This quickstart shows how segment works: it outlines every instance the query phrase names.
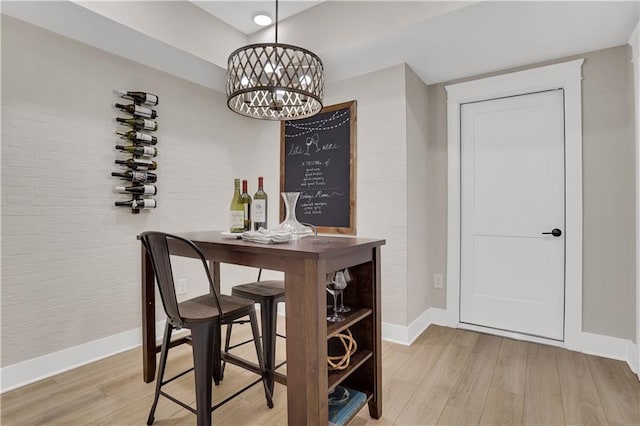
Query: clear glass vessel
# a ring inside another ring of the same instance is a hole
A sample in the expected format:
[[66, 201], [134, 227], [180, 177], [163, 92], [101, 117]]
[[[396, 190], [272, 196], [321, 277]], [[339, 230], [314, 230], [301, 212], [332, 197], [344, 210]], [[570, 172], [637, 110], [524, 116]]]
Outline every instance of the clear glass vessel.
[[304, 225], [297, 220], [296, 215], [296, 206], [301, 192], [282, 192], [281, 195], [285, 205], [285, 212], [286, 214], [285, 219], [281, 224], [276, 227], [276, 231], [290, 232], [292, 240], [315, 234], [312, 228]]

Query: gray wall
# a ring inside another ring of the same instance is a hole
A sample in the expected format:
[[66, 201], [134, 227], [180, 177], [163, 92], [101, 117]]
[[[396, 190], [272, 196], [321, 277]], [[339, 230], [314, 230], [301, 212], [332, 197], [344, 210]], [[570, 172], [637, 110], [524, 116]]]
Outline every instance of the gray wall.
[[[446, 153], [447, 141], [446, 94], [445, 85], [584, 57], [582, 86], [583, 126], [583, 243], [583, 331], [636, 340], [635, 307], [635, 167], [633, 79], [630, 46], [624, 45], [495, 73], [429, 86], [429, 155], [430, 183], [428, 195], [431, 201], [427, 216], [435, 231], [430, 237], [430, 261], [435, 263], [434, 270], [446, 270], [446, 221]], [[446, 304], [446, 293], [433, 290], [432, 306], [444, 308]]]
[[429, 306], [429, 299], [432, 282], [433, 271], [429, 269], [428, 256], [428, 242], [432, 231], [429, 226], [426, 214], [430, 201], [426, 195], [429, 180], [427, 163], [428, 159], [428, 120], [424, 119], [428, 116], [428, 92], [427, 87], [407, 64], [405, 68], [407, 146], [407, 258], [408, 267], [407, 290], [407, 325], [409, 325], [427, 310]]

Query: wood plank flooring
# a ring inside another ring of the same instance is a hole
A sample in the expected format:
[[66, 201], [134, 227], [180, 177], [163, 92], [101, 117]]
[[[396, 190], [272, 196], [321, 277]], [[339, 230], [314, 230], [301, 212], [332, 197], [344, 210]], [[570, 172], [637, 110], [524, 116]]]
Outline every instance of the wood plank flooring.
[[[352, 422], [352, 426], [379, 425], [640, 425], [640, 383], [625, 363], [551, 347], [462, 330], [431, 326], [409, 347], [383, 341], [383, 418], [377, 421], [370, 418], [365, 407]], [[1, 424], [6, 426], [45, 425], [145, 425], [154, 390], [154, 383], [146, 384], [142, 381], [140, 349], [134, 349], [3, 394], [0, 400]], [[273, 410], [267, 408], [261, 386], [255, 386], [212, 414], [216, 425], [286, 425], [286, 387], [276, 384]], [[162, 397], [155, 415], [157, 425], [195, 425], [195, 416]], [[219, 401], [243, 385], [251, 382], [257, 376], [233, 366], [227, 366], [224, 382], [214, 389], [214, 401]], [[193, 376], [189, 374], [166, 386], [166, 390], [194, 406]], [[183, 345], [171, 350], [167, 374], [178, 372], [191, 365], [190, 346]], [[233, 339], [238, 341], [248, 336], [248, 328], [236, 327]], [[284, 340], [278, 339], [277, 360], [281, 361], [285, 353]], [[251, 347], [238, 347], [239, 355], [251, 358]]]

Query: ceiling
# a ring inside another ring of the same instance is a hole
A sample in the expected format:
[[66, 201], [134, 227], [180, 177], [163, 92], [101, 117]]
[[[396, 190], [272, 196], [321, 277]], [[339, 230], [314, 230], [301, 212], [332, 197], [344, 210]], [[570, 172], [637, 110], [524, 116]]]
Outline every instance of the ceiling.
[[[302, 46], [319, 54], [324, 62], [328, 81], [339, 80], [405, 62], [428, 84], [466, 77], [624, 44], [627, 42], [639, 19], [639, 2], [593, 1], [481, 1], [455, 2], [419, 1], [355, 1], [295, 2], [283, 1], [280, 6], [306, 4], [314, 7], [302, 10], [280, 24], [280, 33], [282, 41]], [[226, 3], [227, 12], [235, 18], [228, 23], [236, 22], [238, 18], [250, 20], [251, 14], [247, 7], [264, 8], [265, 2], [240, 2], [206, 2], [211, 5]], [[273, 32], [269, 30], [251, 34], [252, 41], [272, 41]], [[208, 11], [215, 12], [216, 8], [212, 6]]]
[[[279, 41], [304, 47], [318, 54], [324, 62], [327, 83], [337, 81], [406, 62], [425, 83], [432, 84], [530, 64], [626, 44], [639, 19], [639, 1], [466, 1], [284, 1], [280, 1]], [[274, 1], [62, 1], [26, 2], [2, 0], [2, 12], [50, 30], [224, 92], [226, 60], [230, 52], [247, 43], [273, 41], [273, 28], [258, 30], [251, 20], [253, 12], [273, 9]]]
[[[259, 12], [265, 12], [275, 20], [275, 1], [268, 0], [254, 1], [205, 1], [191, 0], [193, 4], [247, 35], [249, 35], [264, 28], [254, 23], [252, 17]], [[279, 2], [278, 12], [279, 20], [283, 20], [297, 14], [322, 2], [318, 1], [306, 0], [308, 1], [283, 1]]]

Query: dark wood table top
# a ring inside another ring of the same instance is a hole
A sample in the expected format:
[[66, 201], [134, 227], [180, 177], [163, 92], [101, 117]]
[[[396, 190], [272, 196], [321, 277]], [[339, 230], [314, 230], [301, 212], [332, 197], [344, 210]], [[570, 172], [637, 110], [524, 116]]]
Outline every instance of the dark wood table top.
[[356, 247], [361, 248], [381, 246], [385, 244], [385, 240], [378, 239], [342, 236], [328, 236], [322, 235], [305, 237], [285, 243], [273, 244], [267, 244], [255, 243], [223, 236], [221, 231], [196, 231], [194, 232], [183, 232], [175, 234], [189, 239], [195, 243], [207, 244], [207, 243], [224, 246], [228, 249], [235, 249], [248, 252], [263, 252], [267, 250], [271, 253], [277, 252], [279, 256], [294, 257], [323, 258], [329, 256], [337, 256], [350, 251]]

